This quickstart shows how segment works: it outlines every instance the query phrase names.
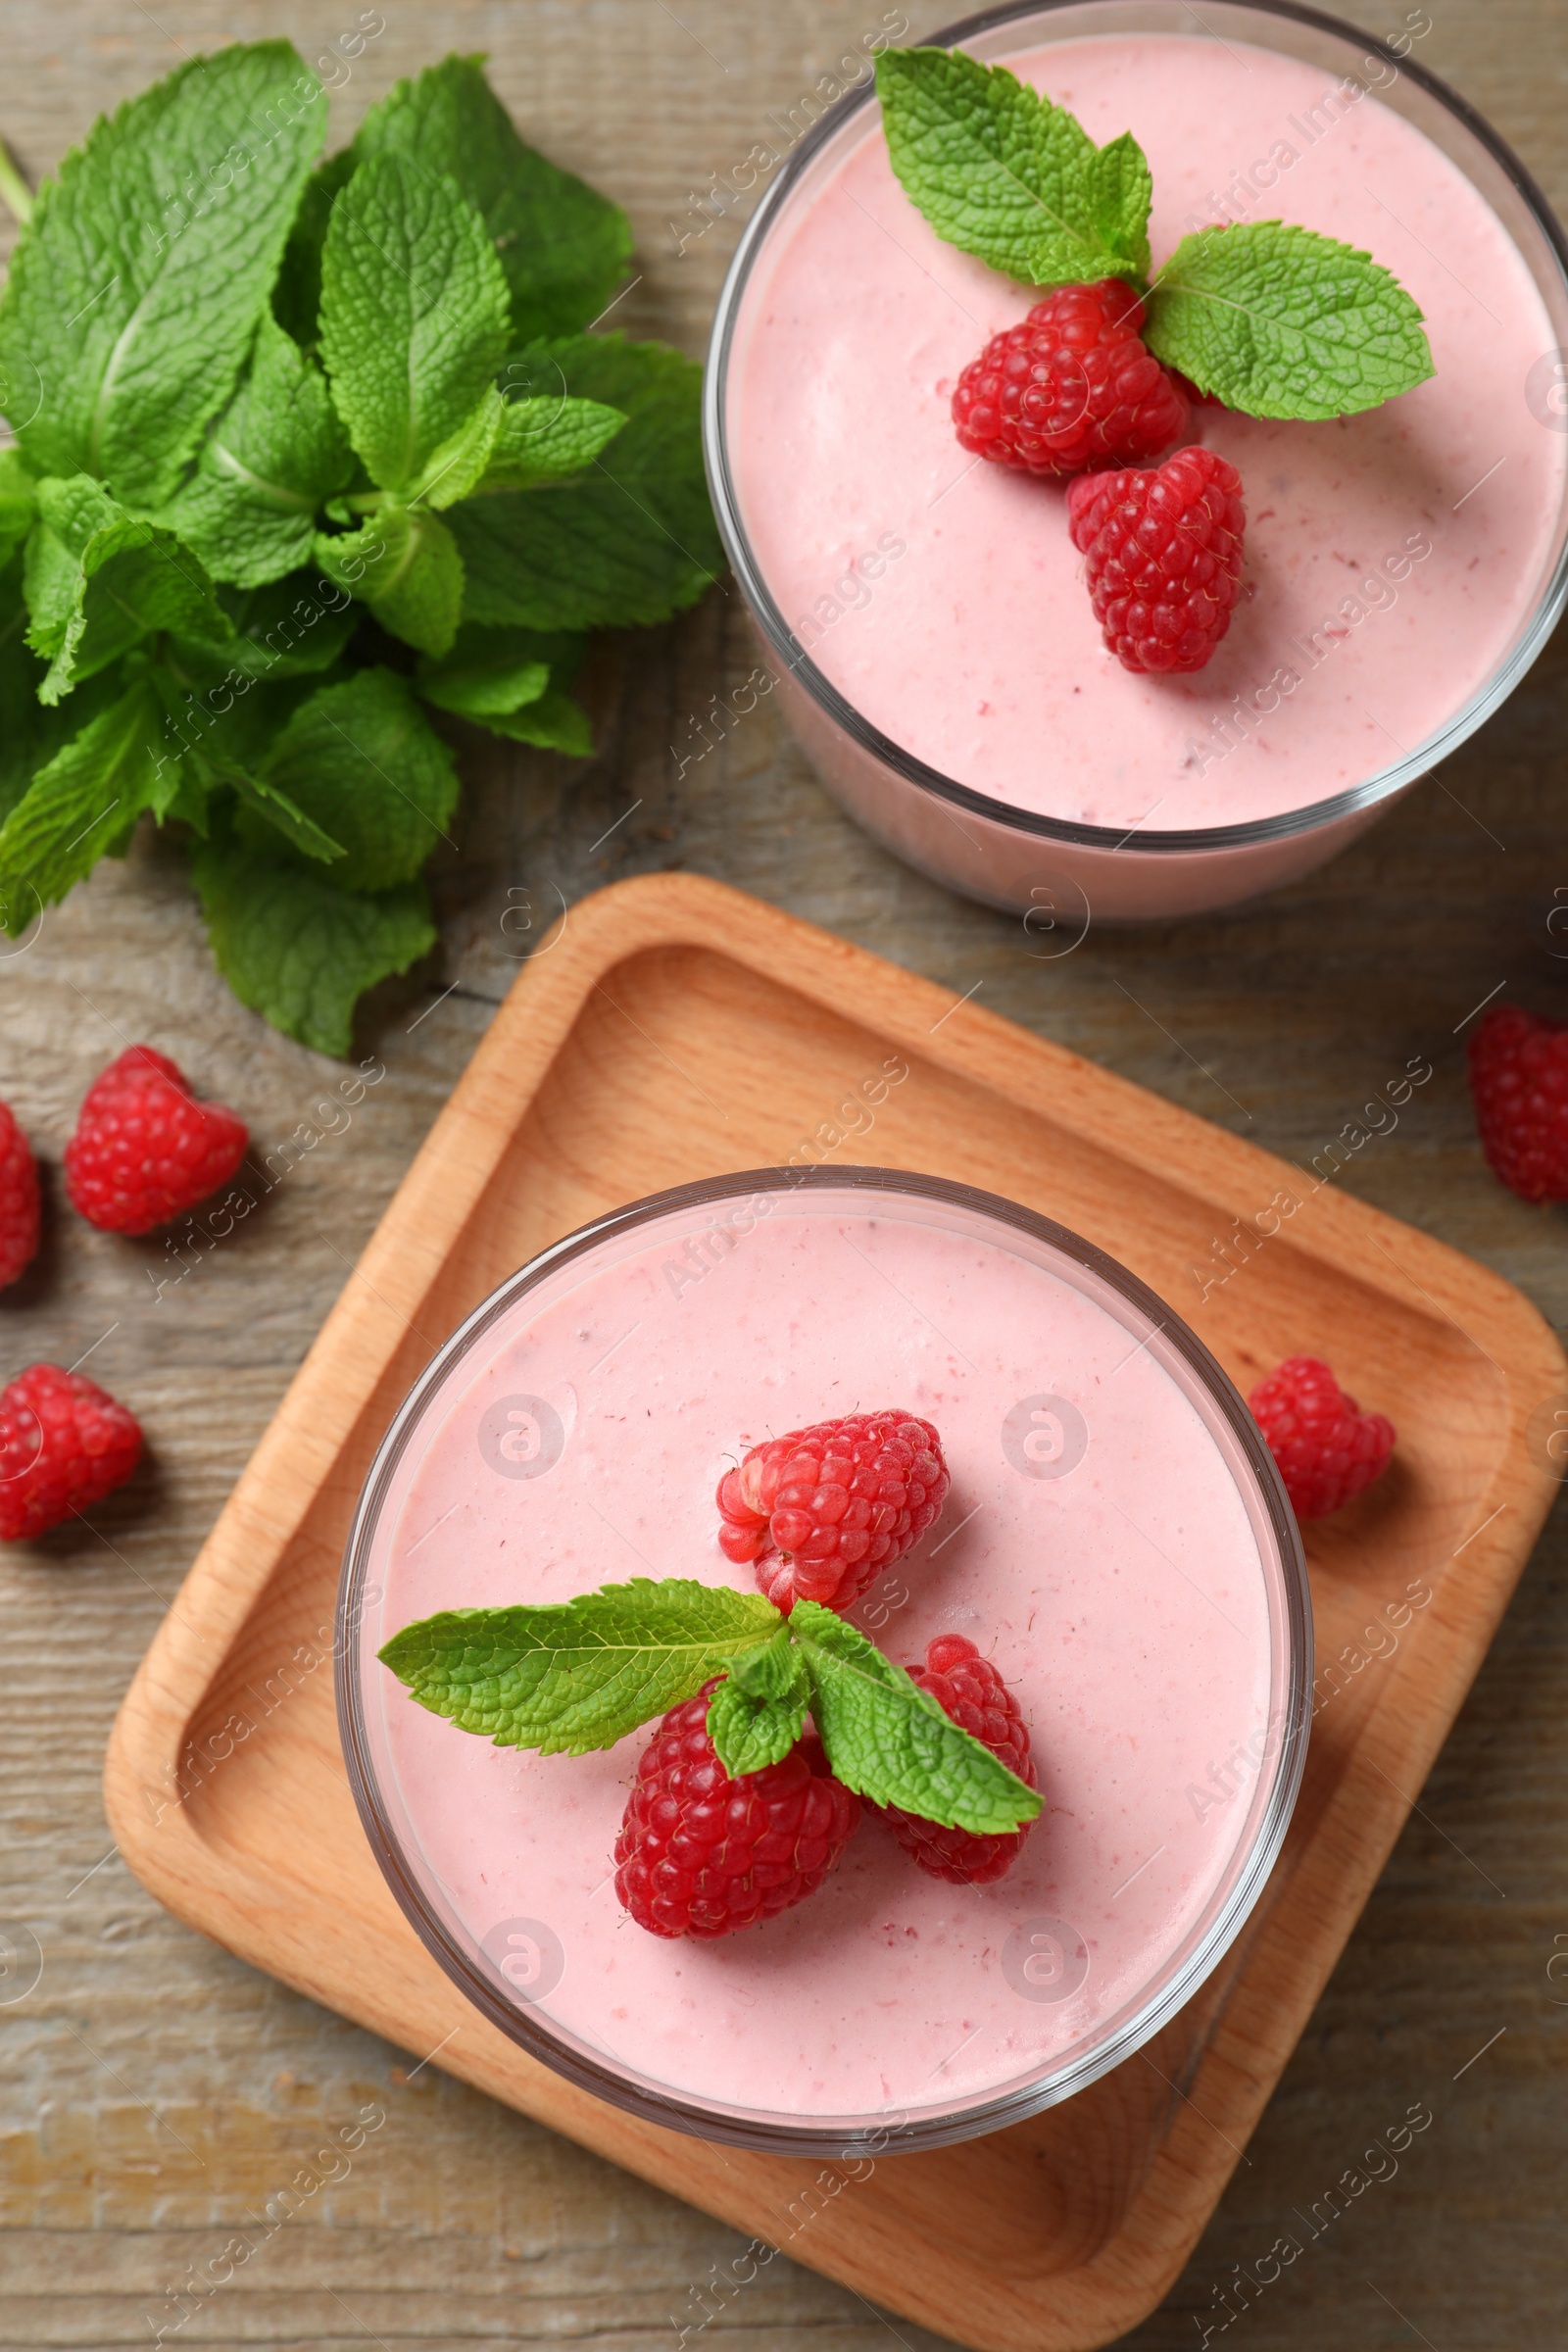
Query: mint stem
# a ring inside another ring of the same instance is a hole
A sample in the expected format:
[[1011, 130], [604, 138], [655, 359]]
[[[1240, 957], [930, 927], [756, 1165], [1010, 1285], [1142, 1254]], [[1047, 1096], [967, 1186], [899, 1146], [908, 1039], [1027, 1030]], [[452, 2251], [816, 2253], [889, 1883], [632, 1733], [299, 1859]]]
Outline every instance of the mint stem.
[[20, 225], [25, 227], [32, 216], [34, 200], [32, 193], [22, 176], [2, 139], [0, 139], [0, 196]]

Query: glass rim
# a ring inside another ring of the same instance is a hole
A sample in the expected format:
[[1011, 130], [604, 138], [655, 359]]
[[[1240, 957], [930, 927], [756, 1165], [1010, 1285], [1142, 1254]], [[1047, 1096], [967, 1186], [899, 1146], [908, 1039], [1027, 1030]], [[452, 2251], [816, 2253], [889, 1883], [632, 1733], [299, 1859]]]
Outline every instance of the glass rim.
[[[493, 1290], [458, 1326], [413, 1384], [376, 1448], [364, 1481], [345, 1546], [336, 1611], [334, 1679], [339, 1735], [359, 1818], [388, 1886], [421, 1942], [455, 1984], [512, 2042], [572, 2083], [646, 2121], [711, 2141], [801, 2157], [853, 2154], [867, 2136], [886, 2136], [890, 2152], [913, 2152], [978, 2136], [1046, 2110], [1087, 2086], [1144, 2046], [1208, 1978], [1252, 1912], [1280, 1851], [1299, 1790], [1311, 1722], [1312, 1604], [1299, 1530], [1276, 1464], [1239, 1391], [1202, 1342], [1160, 1297], [1107, 1252], [1053, 1220], [997, 1195], [953, 1180], [897, 1169], [807, 1166], [754, 1169], [666, 1188], [592, 1220], [546, 1248]], [[428, 1903], [385, 1804], [371, 1751], [362, 1680], [360, 1632], [371, 1544], [394, 1476], [429, 1403], [456, 1363], [521, 1296], [600, 1244], [675, 1212], [738, 1197], [831, 1192], [894, 1194], [975, 1211], [1043, 1243], [1106, 1285], [1165, 1339], [1217, 1409], [1253, 1479], [1279, 1562], [1285, 1650], [1281, 1726], [1273, 1782], [1247, 1851], [1202, 1932], [1194, 1929], [1152, 1994], [1092, 2048], [1026, 2082], [981, 2094], [966, 2105], [889, 2127], [885, 2116], [754, 2120], [613, 2070], [521, 2007], [507, 2002]]]
[[[755, 559], [735, 491], [724, 410], [731, 348], [743, 295], [775, 217], [822, 148], [875, 98], [874, 79], [837, 99], [802, 137], [760, 200], [743, 230], [718, 298], [704, 375], [703, 435], [708, 483], [721, 539], [737, 582], [769, 648], [826, 716], [865, 752], [918, 790], [1008, 832], [1124, 856], [1199, 854], [1278, 843], [1378, 807], [1415, 784], [1479, 729], [1534, 663], [1568, 603], [1568, 537], [1535, 608], [1491, 678], [1428, 741], [1354, 788], [1269, 816], [1185, 830], [1134, 828], [1138, 845], [1129, 853], [1127, 829], [1042, 815], [960, 783], [884, 735], [827, 677], [794, 636]], [[1226, 11], [1296, 23], [1383, 58], [1458, 122], [1498, 167], [1523, 202], [1557, 266], [1568, 300], [1568, 237], [1532, 173], [1493, 125], [1446, 81], [1378, 36], [1297, 0], [1216, 0]], [[1072, 10], [1121, 5], [1123, 0], [1009, 0], [932, 32], [919, 45], [953, 47], [1008, 24]]]

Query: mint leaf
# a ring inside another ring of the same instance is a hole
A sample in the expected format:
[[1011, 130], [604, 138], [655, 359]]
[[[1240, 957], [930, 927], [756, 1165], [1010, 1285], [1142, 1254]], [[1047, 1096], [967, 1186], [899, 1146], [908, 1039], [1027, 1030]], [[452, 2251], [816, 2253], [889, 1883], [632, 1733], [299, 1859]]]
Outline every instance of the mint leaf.
[[78, 477], [65, 483], [47, 477], [37, 487], [39, 517], [28, 543], [26, 578], [29, 604], [34, 613], [33, 646], [54, 656], [39, 698], [53, 704], [146, 635], [164, 630], [220, 641], [229, 627], [206, 569], [173, 532], [120, 513], [91, 482]]
[[591, 724], [585, 711], [568, 694], [552, 684], [535, 698], [510, 713], [479, 716], [476, 722], [498, 735], [570, 757], [588, 758], [594, 750]]
[[318, 341], [321, 284], [321, 256], [335, 199], [352, 175], [360, 159], [351, 147], [324, 159], [307, 179], [289, 234], [270, 301], [276, 322], [304, 349], [313, 349]]
[[28, 649], [25, 632], [26, 612], [22, 600], [20, 562], [0, 567], [0, 824], [25, 793], [37, 768], [43, 765], [68, 728], [60, 713], [40, 707], [36, 691], [45, 674], [45, 665]]
[[[414, 880], [443, 833], [456, 806], [458, 783], [452, 753], [426, 721], [407, 681], [379, 666], [318, 689], [293, 712], [258, 778], [287, 801], [346, 854], [332, 868], [332, 882], [344, 890], [372, 892]], [[242, 816], [241, 837], [257, 838]]]
[[768, 1642], [737, 1659], [710, 1698], [706, 1726], [721, 1762], [732, 1777], [762, 1770], [784, 1759], [800, 1739], [810, 1698], [810, 1688], [802, 1655], [792, 1642], [786, 1625]]
[[526, 488], [581, 474], [619, 432], [627, 420], [622, 411], [586, 399], [535, 397], [509, 402], [487, 467], [477, 485], [482, 492]]
[[282, 329], [264, 317], [247, 377], [204, 442], [196, 474], [158, 515], [195, 551], [214, 579], [250, 588], [276, 580], [310, 558], [316, 507], [351, 480], [354, 461], [320, 372]]
[[48, 476], [35, 490], [35, 506], [40, 510], [24, 548], [24, 593], [30, 619], [28, 642], [36, 653], [50, 660], [60, 651], [78, 601], [81, 584], [81, 556], [94, 533], [122, 518], [124, 510], [90, 476], [79, 474], [63, 480]]
[[293, 858], [270, 859], [244, 842], [215, 839], [196, 848], [191, 870], [216, 963], [238, 999], [283, 1032], [315, 1050], [341, 1057], [351, 1051], [353, 1012], [359, 997], [380, 979], [406, 970], [433, 948], [437, 937], [423, 884], [415, 882], [368, 897], [348, 891]]
[[892, 1804], [939, 1823], [983, 1835], [1005, 1834], [1038, 1817], [1043, 1800], [983, 1745], [947, 1717], [937, 1702], [847, 1621], [815, 1603], [797, 1600], [788, 1623], [810, 1678], [812, 1714], [836, 1778], [878, 1804]]
[[586, 336], [531, 346], [511, 364], [529, 384], [553, 381], [567, 398], [590, 400], [621, 411], [628, 421], [581, 480], [548, 491], [501, 491], [467, 500], [450, 515], [466, 573], [466, 616], [478, 622], [547, 629], [575, 629], [656, 622], [693, 603], [723, 569], [723, 558], [708, 498], [701, 449], [701, 370], [681, 355], [659, 344]]
[[323, 572], [367, 602], [385, 628], [421, 651], [438, 656], [448, 651], [455, 637], [463, 609], [465, 579], [462, 560], [449, 526], [436, 514], [393, 504], [380, 509], [357, 533], [317, 537], [315, 553]]
[[452, 436], [437, 448], [406, 494], [409, 505], [418, 504], [442, 510], [469, 494], [487, 470], [505, 416], [505, 406], [495, 386], [488, 386], [475, 409]]
[[388, 153], [364, 162], [336, 199], [323, 250], [320, 345], [336, 407], [373, 480], [385, 490], [400, 490], [414, 480], [436, 449], [463, 426], [497, 370], [507, 339], [508, 302], [505, 281], [480, 220], [452, 181]]
[[627, 272], [632, 249], [630, 226], [619, 208], [526, 146], [483, 76], [481, 57], [451, 55], [439, 65], [397, 86], [368, 112], [355, 136], [355, 157], [397, 153], [432, 172], [448, 173], [479, 215], [506, 274], [516, 339], [571, 333], [595, 320]]
[[1148, 268], [1148, 167], [1129, 132], [1102, 152], [1069, 112], [1029, 88], [1004, 67], [987, 68], [962, 52], [926, 47], [884, 50], [877, 58], [876, 76], [890, 159], [904, 189], [940, 236], [1024, 283], [1044, 286], [1119, 275], [1138, 280]]
[[1182, 240], [1150, 294], [1144, 340], [1160, 360], [1232, 409], [1262, 417], [1325, 420], [1378, 407], [1435, 372], [1420, 310], [1396, 279], [1365, 253], [1304, 228], [1274, 221], [1203, 229]]
[[26, 539], [36, 513], [35, 483], [23, 465], [19, 452], [13, 448], [0, 448], [0, 569], [4, 568], [13, 554]]
[[555, 633], [485, 627], [467, 622], [445, 660], [420, 662], [416, 688], [427, 702], [506, 737], [579, 757], [591, 755], [592, 739], [588, 717], [565, 690], [580, 663], [582, 639]]
[[256, 815], [261, 817], [301, 853], [323, 863], [342, 859], [345, 847], [324, 832], [290, 799], [270, 782], [224, 760], [215, 770], [217, 777], [232, 787], [241, 803]]
[[1128, 273], [1142, 280], [1149, 276], [1152, 265], [1148, 226], [1152, 201], [1152, 182], [1149, 162], [1131, 132], [1125, 132], [1097, 152], [1091, 173], [1090, 194], [1096, 226], [1106, 249], [1126, 256]]
[[546, 661], [514, 660], [503, 657], [487, 664], [470, 660], [466, 665], [446, 667], [438, 663], [421, 663], [417, 680], [418, 691], [427, 702], [449, 712], [482, 721], [514, 713], [542, 696], [550, 682], [550, 666]]
[[630, 1732], [687, 1698], [781, 1624], [779, 1612], [761, 1595], [681, 1580], [637, 1579], [561, 1603], [443, 1612], [401, 1629], [377, 1653], [420, 1704], [497, 1744], [577, 1754], [610, 1747]]
[[149, 801], [159, 773], [157, 742], [163, 720], [157, 697], [149, 681], [140, 678], [68, 743], [40, 770], [0, 828], [0, 915], [14, 932], [24, 931], [38, 905], [60, 900], [129, 828]]
[[20, 238], [0, 311], [0, 375], [17, 384], [42, 379], [47, 393], [31, 419], [15, 418], [23, 455], [35, 474], [97, 474], [125, 502], [156, 509], [172, 497], [209, 422], [232, 394], [271, 286], [309, 164], [325, 124], [325, 94], [287, 42], [271, 41], [193, 60], [99, 122], [39, 192], [31, 220]]
[[217, 598], [225, 633], [213, 640], [176, 638], [173, 650], [181, 665], [200, 672], [204, 682], [220, 686], [214, 710], [220, 714], [236, 708], [250, 691], [245, 680], [275, 681], [309, 675], [327, 669], [339, 659], [359, 619], [345, 592], [328, 581], [302, 571], [248, 592], [220, 587]]

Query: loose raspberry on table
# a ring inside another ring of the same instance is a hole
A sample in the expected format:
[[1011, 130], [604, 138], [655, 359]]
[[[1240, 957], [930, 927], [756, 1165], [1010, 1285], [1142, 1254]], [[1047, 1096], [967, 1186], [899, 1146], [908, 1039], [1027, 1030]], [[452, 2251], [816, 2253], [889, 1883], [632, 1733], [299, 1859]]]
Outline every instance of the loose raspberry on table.
[[[906, 1670], [956, 1723], [981, 1742], [1032, 1788], [1036, 1784], [1028, 1732], [1015, 1697], [995, 1666], [964, 1637], [947, 1634], [928, 1642], [924, 1664], [913, 1664]], [[1002, 1878], [1012, 1866], [1033, 1823], [1006, 1834], [981, 1835], [948, 1827], [890, 1806], [882, 1814], [902, 1845], [924, 1872], [955, 1884], [987, 1884]]]
[[40, 1208], [37, 1170], [30, 1148], [9, 1107], [0, 1102], [0, 1289], [15, 1280], [34, 1256], [38, 1245]]
[[65, 1154], [66, 1189], [73, 1205], [95, 1227], [133, 1236], [144, 1234], [203, 1200], [235, 1174], [249, 1144], [245, 1123], [222, 1105], [197, 1101], [187, 1080], [171, 1059], [147, 1046], [134, 1046], [107, 1067], [88, 1090]]
[[1147, 463], [1174, 444], [1188, 430], [1188, 399], [1141, 340], [1145, 307], [1126, 282], [1108, 279], [1059, 287], [1029, 311], [1024, 321], [996, 335], [959, 377], [951, 410], [961, 447], [991, 461], [1031, 474], [1060, 477], [1102, 466]]
[[831, 1776], [819, 1740], [808, 1735], [777, 1765], [731, 1779], [717, 1755], [706, 1727], [713, 1678], [700, 1694], [665, 1714], [640, 1760], [614, 1851], [616, 1895], [639, 1926], [663, 1937], [714, 1938], [780, 1913], [813, 1893], [837, 1864], [859, 1816], [859, 1799]]
[[889, 1566], [908, 1550], [935, 1519], [951, 1485], [936, 1428], [904, 1412], [889, 1410], [826, 1421], [756, 1446], [718, 1483], [719, 1545], [731, 1562], [753, 1565], [759, 1587], [786, 1614], [798, 1597], [843, 1611]]
[[1072, 483], [1067, 500], [1072, 542], [1085, 557], [1090, 596], [1107, 647], [1130, 671], [1187, 674], [1204, 667], [1227, 630], [1240, 586], [1245, 521], [1240, 473], [1227, 460], [1203, 448], [1181, 449], [1158, 468], [1086, 476]]
[[1523, 1199], [1535, 1202], [1568, 1200], [1568, 1025], [1513, 1006], [1497, 1006], [1485, 1014], [1468, 1047], [1469, 1077], [1483, 1153], [1497, 1177]]
[[1385, 1472], [1396, 1443], [1395, 1427], [1382, 1413], [1361, 1413], [1355, 1399], [1342, 1391], [1332, 1369], [1323, 1360], [1303, 1355], [1288, 1359], [1253, 1389], [1247, 1402], [1275, 1458], [1298, 1521], [1312, 1520], [1334, 1513]]
[[0, 1540], [15, 1541], [39, 1535], [74, 1512], [85, 1510], [130, 1477], [142, 1453], [142, 1432], [131, 1414], [90, 1380], [47, 1363], [27, 1368], [0, 1392]]

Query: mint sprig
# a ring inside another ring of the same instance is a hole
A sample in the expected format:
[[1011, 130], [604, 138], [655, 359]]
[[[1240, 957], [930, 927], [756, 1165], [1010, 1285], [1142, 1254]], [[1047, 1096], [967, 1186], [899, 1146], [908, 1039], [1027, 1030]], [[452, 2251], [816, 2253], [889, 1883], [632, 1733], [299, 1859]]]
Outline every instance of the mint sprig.
[[1153, 188], [1147, 159], [1129, 131], [1099, 149], [1072, 116], [1000, 67], [986, 68], [957, 50], [889, 49], [877, 61], [877, 81], [891, 162], [906, 191], [941, 236], [1021, 282], [1041, 286], [1123, 277], [1145, 303], [1144, 340], [1160, 361], [1232, 409], [1270, 419], [1325, 420], [1374, 408], [1424, 381], [1435, 371], [1421, 313], [1411, 296], [1370, 255], [1307, 228], [1272, 221], [1217, 226], [1189, 235], [1156, 270], [1147, 234]]
[[452, 816], [456, 771], [426, 709], [510, 739], [582, 758], [593, 750], [589, 719], [570, 692], [588, 629], [662, 621], [700, 596], [722, 563], [702, 470], [698, 368], [673, 350], [589, 333], [627, 273], [631, 231], [620, 209], [524, 145], [473, 58], [451, 57], [372, 106], [349, 148], [311, 171], [325, 123], [325, 95], [288, 43], [272, 40], [192, 61], [96, 126], [40, 191], [0, 298], [0, 395], [21, 446], [0, 452], [0, 926], [19, 934], [147, 815], [186, 836], [214, 957], [241, 1000], [310, 1047], [347, 1053], [359, 996], [428, 953], [437, 939], [420, 868]]
[[401, 1629], [377, 1653], [420, 1704], [496, 1743], [576, 1754], [606, 1747], [723, 1676], [709, 1704], [708, 1727], [720, 1760], [732, 1776], [762, 1770], [790, 1753], [809, 1710], [836, 1778], [868, 1799], [982, 1835], [1004, 1835], [1038, 1817], [1043, 1800], [855, 1628], [826, 1608], [799, 1600], [787, 1620], [764, 1596], [679, 1579], [634, 1580], [561, 1603], [444, 1612]]

